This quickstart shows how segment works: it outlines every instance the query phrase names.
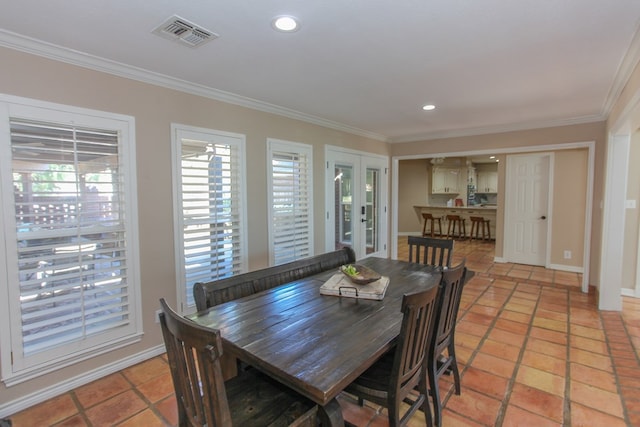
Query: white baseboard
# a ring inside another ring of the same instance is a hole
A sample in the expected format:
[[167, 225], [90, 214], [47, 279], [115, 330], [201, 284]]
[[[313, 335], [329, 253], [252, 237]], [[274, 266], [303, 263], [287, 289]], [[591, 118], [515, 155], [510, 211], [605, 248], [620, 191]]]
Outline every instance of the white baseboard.
[[621, 295], [635, 298], [640, 298], [640, 296], [634, 289], [626, 288], [622, 288], [621, 291]]
[[[561, 271], [580, 273], [583, 273], [583, 268], [581, 267], [569, 266], [556, 264], [552, 264], [545, 268]], [[502, 257], [494, 257], [494, 262], [497, 263], [506, 263], [511, 262], [506, 259]]]
[[579, 273], [583, 273], [584, 271], [583, 267], [570, 266], [564, 265], [554, 264], [550, 264], [547, 268], [555, 270], [570, 272]]
[[61, 382], [37, 391], [33, 393], [10, 402], [4, 402], [0, 403], [0, 418], [6, 418], [11, 415], [64, 393], [101, 378], [162, 354], [166, 351], [164, 345], [160, 345], [111, 363], [98, 369], [83, 373], [75, 377], [69, 378]]

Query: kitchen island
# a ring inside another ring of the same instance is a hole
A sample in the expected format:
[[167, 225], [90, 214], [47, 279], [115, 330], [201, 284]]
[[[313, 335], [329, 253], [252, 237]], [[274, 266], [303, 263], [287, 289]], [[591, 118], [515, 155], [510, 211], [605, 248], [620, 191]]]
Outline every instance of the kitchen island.
[[422, 218], [422, 213], [430, 213], [436, 218], [442, 218], [442, 234], [446, 236], [448, 224], [446, 220], [446, 215], [458, 215], [465, 220], [467, 236], [469, 236], [471, 229], [471, 216], [480, 216], [490, 221], [491, 238], [495, 241], [496, 231], [495, 233], [497, 208], [495, 205], [485, 206], [480, 205], [474, 206], [458, 206], [454, 207], [440, 206], [425, 206], [415, 205], [414, 208], [418, 220], [420, 224], [420, 230], [422, 230], [423, 219]]

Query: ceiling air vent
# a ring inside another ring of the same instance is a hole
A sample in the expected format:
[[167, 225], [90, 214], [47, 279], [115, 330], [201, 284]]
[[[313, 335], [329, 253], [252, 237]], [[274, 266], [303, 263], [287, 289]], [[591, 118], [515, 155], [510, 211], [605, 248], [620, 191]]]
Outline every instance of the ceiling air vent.
[[194, 48], [199, 46], [220, 36], [210, 31], [204, 29], [176, 15], [173, 15], [162, 24], [153, 30], [152, 33], [153, 33], [167, 39], [175, 41], [193, 48]]

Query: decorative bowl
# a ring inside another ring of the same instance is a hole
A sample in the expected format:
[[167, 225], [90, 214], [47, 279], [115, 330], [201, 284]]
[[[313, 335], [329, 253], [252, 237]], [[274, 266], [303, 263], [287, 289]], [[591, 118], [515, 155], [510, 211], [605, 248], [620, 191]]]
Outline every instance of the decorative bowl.
[[[363, 285], [373, 282], [381, 278], [380, 274], [369, 268], [363, 265], [355, 264], [350, 264], [348, 265], [344, 265], [340, 267], [340, 271], [348, 277], [354, 284]], [[355, 272], [350, 271], [350, 267], [355, 268]]]

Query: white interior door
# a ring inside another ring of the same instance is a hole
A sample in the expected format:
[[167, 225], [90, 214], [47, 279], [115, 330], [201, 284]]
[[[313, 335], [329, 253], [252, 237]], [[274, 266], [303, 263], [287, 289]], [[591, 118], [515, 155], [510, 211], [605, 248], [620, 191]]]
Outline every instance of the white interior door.
[[326, 153], [327, 157], [326, 202], [327, 232], [326, 236], [327, 250], [333, 250], [348, 246], [355, 250], [357, 260], [369, 256], [387, 257], [387, 183], [388, 159], [357, 152], [328, 148]]
[[506, 175], [505, 222], [505, 253], [507, 261], [517, 263], [546, 266], [547, 262], [547, 238], [549, 226], [549, 194], [551, 154], [539, 154], [507, 156]]

